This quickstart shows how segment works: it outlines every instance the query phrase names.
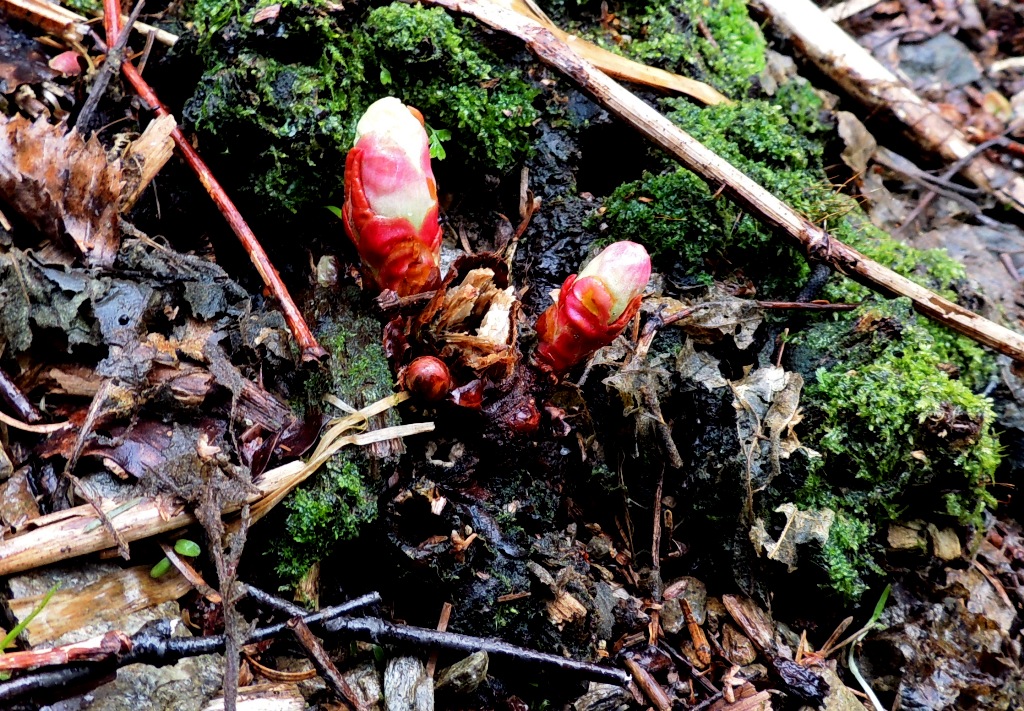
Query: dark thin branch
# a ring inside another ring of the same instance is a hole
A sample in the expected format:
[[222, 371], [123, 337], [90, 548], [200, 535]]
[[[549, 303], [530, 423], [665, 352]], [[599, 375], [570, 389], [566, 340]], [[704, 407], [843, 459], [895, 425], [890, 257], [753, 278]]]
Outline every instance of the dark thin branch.
[[527, 665], [554, 668], [580, 678], [627, 686], [631, 676], [623, 670], [538, 652], [497, 640], [394, 624], [378, 618], [336, 618], [323, 625], [329, 631], [373, 642], [400, 645], [425, 650], [437, 647], [470, 653], [485, 651], [490, 655], [501, 656]]
[[0, 398], [15, 411], [19, 418], [29, 423], [36, 423], [41, 421], [42, 417], [39, 412], [4, 371], [0, 368]]
[[[285, 613], [292, 617], [303, 617], [307, 615], [308, 611], [288, 601], [268, 593], [251, 585], [243, 584], [243, 588], [250, 597], [266, 608], [271, 608]], [[374, 604], [380, 600], [378, 596]]]
[[107, 52], [105, 61], [95, 79], [84, 104], [76, 120], [75, 125], [80, 133], [86, 136], [90, 129], [94, 113], [104, 95], [111, 80], [120, 70], [123, 61], [124, 51], [131, 34], [133, 26], [145, 4], [145, 0], [138, 0], [133, 8], [126, 24], [116, 39], [114, 46]]
[[[131, 651], [118, 657], [113, 656], [90, 664], [71, 664], [60, 668], [33, 673], [0, 683], [0, 704], [35, 694], [39, 694], [70, 685], [101, 680], [118, 668], [131, 664], [142, 663], [157, 666], [173, 664], [183, 658], [224, 652], [226, 639], [221, 635], [195, 638], [189, 637], [171, 637], [170, 624], [163, 622], [147, 626], [131, 637]], [[320, 625], [324, 622], [361, 608], [377, 605], [381, 600], [378, 593], [370, 593], [345, 603], [303, 616], [306, 625]], [[245, 639], [245, 644], [252, 644], [276, 637], [286, 629], [286, 623], [282, 622], [259, 629]]]

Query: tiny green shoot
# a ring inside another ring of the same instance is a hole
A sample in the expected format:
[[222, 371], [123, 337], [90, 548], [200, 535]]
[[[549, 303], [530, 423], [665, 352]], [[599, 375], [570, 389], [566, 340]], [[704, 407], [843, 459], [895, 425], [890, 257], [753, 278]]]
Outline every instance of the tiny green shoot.
[[171, 568], [171, 563], [168, 558], [164, 557], [158, 563], [154, 565], [150, 572], [150, 576], [155, 579], [165, 575]]
[[446, 129], [435, 129], [428, 125], [426, 127], [429, 139], [429, 152], [431, 158], [435, 158], [440, 161], [446, 159], [446, 153], [441, 143], [451, 139], [451, 132]]
[[[4, 655], [5, 651], [14, 641], [28, 626], [50, 601], [53, 596], [60, 587], [60, 583], [56, 583], [50, 588], [36, 607], [22, 620], [10, 630], [0, 643], [0, 655]], [[11, 676], [9, 672], [0, 672], [0, 681], [7, 681]]]

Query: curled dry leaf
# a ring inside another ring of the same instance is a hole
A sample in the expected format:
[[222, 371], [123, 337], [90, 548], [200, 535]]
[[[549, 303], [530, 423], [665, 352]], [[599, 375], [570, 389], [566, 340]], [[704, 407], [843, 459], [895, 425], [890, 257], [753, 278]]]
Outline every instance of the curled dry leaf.
[[478, 378], [484, 377], [496, 382], [508, 379], [520, 359], [517, 344], [517, 321], [520, 304], [509, 281], [506, 265], [492, 254], [457, 260], [441, 287], [412, 326], [413, 339], [434, 352], [451, 368], [466, 371]]
[[67, 133], [41, 119], [33, 122], [19, 116], [9, 119], [0, 117], [0, 198], [8, 203], [30, 223], [49, 237], [57, 239], [69, 238], [90, 266], [108, 266], [112, 264], [120, 242], [118, 227], [118, 206], [121, 190], [121, 168], [119, 164], [109, 164], [104, 149], [94, 137], [86, 141], [75, 129]]
[[836, 515], [833, 510], [826, 508], [807, 510], [799, 510], [794, 503], [784, 503], [774, 510], [785, 515], [786, 522], [782, 531], [777, 540], [767, 531], [764, 520], [758, 517], [750, 530], [750, 538], [759, 554], [765, 552], [770, 559], [785, 563], [790, 573], [797, 569], [797, 546], [814, 541], [821, 545], [826, 543]]
[[651, 313], [660, 312], [664, 319], [686, 309], [692, 309], [692, 312], [675, 322], [674, 326], [681, 329], [698, 343], [714, 343], [729, 337], [733, 339], [737, 348], [743, 351], [753, 343], [755, 333], [764, 318], [762, 312], [756, 301], [734, 297], [716, 287], [698, 303], [690, 303], [666, 297], [651, 298], [645, 301], [642, 310]]

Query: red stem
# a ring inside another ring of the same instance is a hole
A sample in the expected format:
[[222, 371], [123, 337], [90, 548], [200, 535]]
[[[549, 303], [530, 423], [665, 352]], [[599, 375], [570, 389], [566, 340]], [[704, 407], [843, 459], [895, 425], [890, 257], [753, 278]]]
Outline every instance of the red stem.
[[[208, 192], [241, 242], [272, 296], [277, 300], [290, 329], [301, 350], [303, 361], [318, 361], [327, 355], [327, 351], [319, 345], [262, 246], [234, 204], [178, 126], [170, 132], [176, 146]], [[158, 116], [171, 114], [134, 66], [125, 60], [120, 69], [138, 94]], [[104, 22], [107, 44], [117, 37], [120, 30], [120, 0], [104, 0]]]

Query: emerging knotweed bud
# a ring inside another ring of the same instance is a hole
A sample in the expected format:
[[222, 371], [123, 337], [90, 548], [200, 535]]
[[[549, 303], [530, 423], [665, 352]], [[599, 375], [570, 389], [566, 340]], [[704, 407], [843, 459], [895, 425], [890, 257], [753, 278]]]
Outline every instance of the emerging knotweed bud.
[[344, 220], [346, 230], [363, 260], [367, 274], [377, 288], [394, 290], [402, 297], [438, 287], [440, 279], [439, 269], [441, 233], [435, 180], [430, 166], [429, 143], [421, 113], [393, 97], [387, 97], [372, 104], [357, 124], [355, 144], [346, 158]]
[[594, 258], [581, 273], [567, 278], [558, 294], [556, 302], [542, 314], [536, 325], [539, 342], [534, 357], [537, 366], [559, 375], [617, 337], [636, 313], [651, 273], [650, 259], [643, 246], [624, 240], [609, 246]]

